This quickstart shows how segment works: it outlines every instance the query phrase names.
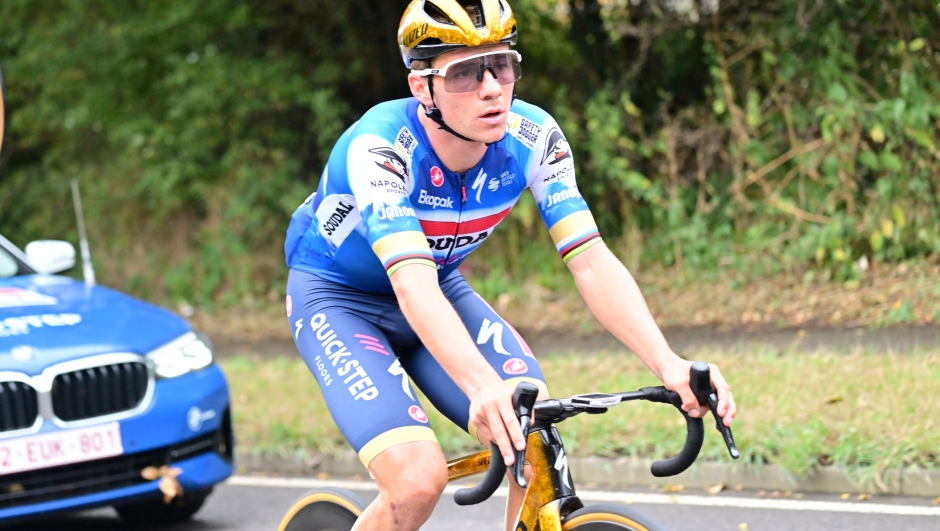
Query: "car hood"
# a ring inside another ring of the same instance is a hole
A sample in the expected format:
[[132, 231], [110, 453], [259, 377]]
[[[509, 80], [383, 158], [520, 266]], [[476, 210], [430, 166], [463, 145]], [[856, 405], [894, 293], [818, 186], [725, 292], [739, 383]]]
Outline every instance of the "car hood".
[[189, 331], [191, 327], [184, 319], [168, 311], [101, 286], [89, 287], [80, 282], [62, 276], [32, 275], [0, 280], [0, 371], [16, 371], [33, 375], [54, 364], [91, 355], [120, 352], [146, 353]]

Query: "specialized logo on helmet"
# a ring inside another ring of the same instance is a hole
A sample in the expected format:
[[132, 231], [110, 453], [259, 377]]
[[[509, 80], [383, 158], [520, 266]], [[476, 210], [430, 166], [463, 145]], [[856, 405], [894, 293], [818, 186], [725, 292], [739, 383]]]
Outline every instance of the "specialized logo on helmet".
[[402, 35], [402, 41], [405, 46], [410, 47], [418, 39], [422, 37], [427, 34], [429, 25], [426, 23], [422, 24], [419, 24], [406, 34]]
[[404, 160], [394, 149], [385, 147], [369, 149], [369, 152], [380, 156], [383, 160], [374, 162], [376, 165], [400, 178], [404, 183], [406, 179], [407, 166]]
[[570, 152], [570, 148], [568, 142], [559, 129], [553, 127], [549, 132], [548, 140], [546, 146], [546, 150], [542, 160], [543, 165], [547, 160], [549, 165], [556, 164], [563, 160], [571, 157]]

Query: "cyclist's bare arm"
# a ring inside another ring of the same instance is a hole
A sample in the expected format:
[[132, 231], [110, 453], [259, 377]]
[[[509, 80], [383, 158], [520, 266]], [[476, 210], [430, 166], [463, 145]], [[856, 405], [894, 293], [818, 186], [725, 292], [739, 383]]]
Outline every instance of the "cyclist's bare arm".
[[521, 450], [525, 445], [521, 430], [513, 409], [511, 400], [513, 389], [508, 387], [480, 353], [453, 307], [440, 290], [437, 270], [419, 264], [412, 264], [401, 267], [391, 275], [391, 283], [406, 318], [421, 340], [452, 379], [467, 395], [471, 401], [470, 419], [477, 428], [481, 441], [491, 440], [497, 443], [508, 465], [514, 460], [513, 447]]
[[[684, 410], [694, 417], [702, 417], [708, 409], [700, 407], [689, 387], [689, 370], [691, 363], [680, 358], [672, 351], [655, 322], [639, 289], [631, 274], [609, 250], [603, 242], [599, 242], [567, 262], [580, 293], [592, 312], [609, 331], [640, 357], [643, 362], [661, 379], [667, 388], [676, 392], [682, 397]], [[736, 414], [736, 406], [730, 389], [717, 367], [711, 365], [711, 380], [718, 393], [719, 402], [718, 409], [725, 425], [730, 426]]]

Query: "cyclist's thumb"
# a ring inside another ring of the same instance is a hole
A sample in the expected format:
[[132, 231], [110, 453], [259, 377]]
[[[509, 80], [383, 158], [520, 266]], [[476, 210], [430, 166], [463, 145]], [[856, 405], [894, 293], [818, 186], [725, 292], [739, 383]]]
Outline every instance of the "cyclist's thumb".
[[700, 410], [701, 407], [690, 387], [687, 383], [676, 390], [682, 400], [682, 409], [687, 412], [690, 416], [698, 418], [702, 416]]

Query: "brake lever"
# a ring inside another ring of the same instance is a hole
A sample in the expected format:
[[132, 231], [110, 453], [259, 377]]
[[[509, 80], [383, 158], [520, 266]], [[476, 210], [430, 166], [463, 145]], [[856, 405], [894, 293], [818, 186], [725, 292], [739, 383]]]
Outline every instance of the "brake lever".
[[[520, 382], [517, 386], [513, 394], [512, 401], [516, 414], [520, 420], [520, 426], [523, 436], [523, 440], [527, 443], [530, 422], [534, 413], [534, 406], [538, 393], [538, 388], [534, 385], [528, 382]], [[523, 450], [514, 450], [515, 454], [515, 460], [511, 468], [511, 472], [514, 479], [521, 488], [525, 488], [527, 485], [524, 475], [525, 456], [526, 452], [527, 444]]]
[[740, 454], [736, 446], [731, 428], [724, 425], [718, 411], [718, 404], [717, 391], [712, 387], [710, 377], [710, 369], [708, 365], [702, 362], [694, 362], [691, 368], [690, 386], [692, 391], [700, 405], [708, 405], [715, 419], [716, 424], [716, 428], [721, 434], [731, 457], [738, 460]]

